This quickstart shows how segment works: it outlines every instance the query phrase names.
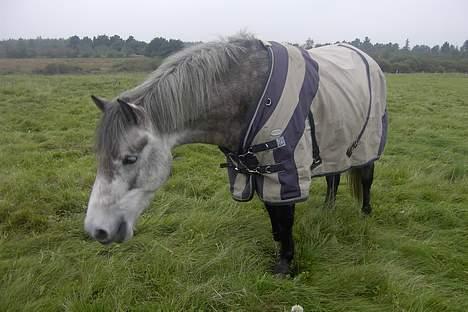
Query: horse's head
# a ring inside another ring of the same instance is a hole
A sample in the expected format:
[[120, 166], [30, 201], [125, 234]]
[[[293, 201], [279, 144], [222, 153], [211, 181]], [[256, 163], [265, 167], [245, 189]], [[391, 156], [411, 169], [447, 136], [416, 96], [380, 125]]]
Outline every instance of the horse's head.
[[141, 213], [149, 204], [156, 189], [160, 187], [169, 177], [172, 159], [171, 152], [172, 143], [169, 138], [155, 134], [142, 107], [119, 100], [112, 102], [108, 102], [93, 96], [94, 101], [103, 114], [97, 133], [97, 150], [98, 168], [96, 178], [89, 201], [85, 221], [85, 229], [90, 236], [102, 243], [122, 242], [129, 239], [133, 236], [133, 228], [136, 220]]

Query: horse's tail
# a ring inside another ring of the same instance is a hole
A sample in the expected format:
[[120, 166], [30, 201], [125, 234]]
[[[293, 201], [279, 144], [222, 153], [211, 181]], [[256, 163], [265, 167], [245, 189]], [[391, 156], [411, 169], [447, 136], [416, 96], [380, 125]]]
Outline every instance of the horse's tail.
[[362, 184], [362, 170], [359, 168], [351, 168], [347, 176], [348, 178], [348, 182], [352, 196], [359, 202], [363, 201], [362, 200], [363, 189]]

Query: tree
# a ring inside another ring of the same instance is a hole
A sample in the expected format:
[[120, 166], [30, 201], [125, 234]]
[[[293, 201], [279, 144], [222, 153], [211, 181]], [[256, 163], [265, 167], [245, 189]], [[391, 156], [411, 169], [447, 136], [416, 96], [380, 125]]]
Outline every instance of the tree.
[[447, 41], [445, 42], [444, 43], [440, 49], [440, 52], [443, 54], [448, 54], [450, 51], [450, 45]]
[[307, 50], [313, 48], [314, 46], [314, 40], [313, 40], [309, 37], [306, 41], [304, 45], [302, 47]]
[[121, 37], [117, 35], [113, 35], [109, 40], [110, 46], [112, 50], [121, 51], [125, 43], [121, 38]]
[[370, 52], [373, 50], [373, 46], [369, 37], [367, 36], [366, 36], [363, 43], [362, 43], [361, 47], [364, 51], [369, 53]]
[[25, 40], [24, 40], [20, 38], [16, 46], [15, 56], [14, 57], [20, 58], [24, 58], [28, 56], [27, 53], [27, 48]]
[[93, 48], [93, 41], [89, 37], [85, 37], [80, 41], [79, 48], [79, 56], [82, 57], [91, 57], [95, 55], [95, 52]]
[[464, 43], [460, 49], [463, 56], [468, 56], [468, 40], [465, 40]]
[[75, 57], [79, 55], [79, 46], [81, 41], [79, 37], [75, 35], [68, 39], [68, 47], [72, 49], [73, 53], [73, 57], [74, 55]]
[[93, 47], [104, 46], [109, 46], [110, 42], [110, 40], [108, 36], [106, 35], [100, 35], [97, 37], [93, 37]]
[[430, 54], [431, 50], [431, 48], [429, 46], [425, 45], [417, 45], [413, 47], [411, 51], [414, 53], [421, 54]]
[[179, 40], [174, 40], [172, 39], [168, 41], [167, 39], [161, 37], [157, 37], [152, 40], [148, 45], [145, 50], [145, 55], [148, 56], [158, 56], [165, 57], [172, 53], [173, 53], [183, 48], [183, 42]]
[[410, 43], [408, 37], [405, 41], [405, 46], [403, 48], [404, 51], [409, 51], [410, 49]]
[[78, 36], [75, 35], [71, 37], [68, 40], [69, 44], [69, 48], [70, 47], [74, 49], [77, 49], [79, 45], [81, 40], [80, 39]]
[[358, 48], [360, 48], [362, 43], [361, 43], [360, 39], [356, 38], [356, 39], [349, 43], [352, 45]]
[[125, 48], [127, 52], [127, 55], [135, 54], [139, 55], [143, 55], [147, 46], [147, 43], [142, 41], [137, 41], [133, 36], [129, 36], [127, 40], [125, 42]]

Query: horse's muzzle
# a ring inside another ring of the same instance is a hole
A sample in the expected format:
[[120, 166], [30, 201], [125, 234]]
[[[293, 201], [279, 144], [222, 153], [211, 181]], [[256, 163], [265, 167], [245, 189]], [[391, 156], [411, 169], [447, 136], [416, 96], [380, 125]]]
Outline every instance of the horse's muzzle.
[[132, 235], [131, 230], [129, 230], [128, 222], [121, 220], [117, 226], [116, 230], [112, 231], [103, 228], [97, 227], [87, 227], [86, 230], [90, 236], [102, 244], [110, 244], [114, 242], [121, 243], [129, 239]]

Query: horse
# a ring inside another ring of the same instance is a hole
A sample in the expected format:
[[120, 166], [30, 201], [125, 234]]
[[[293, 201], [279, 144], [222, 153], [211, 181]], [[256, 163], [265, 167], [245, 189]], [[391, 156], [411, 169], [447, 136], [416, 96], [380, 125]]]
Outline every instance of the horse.
[[[265, 87], [271, 78], [272, 56], [268, 49], [268, 44], [252, 36], [244, 34], [187, 48], [167, 58], [143, 83], [122, 93], [111, 101], [92, 95], [92, 100], [103, 113], [96, 133], [97, 174], [90, 196], [83, 227], [89, 236], [102, 244], [121, 243], [132, 238], [135, 224], [139, 216], [150, 203], [156, 190], [164, 184], [170, 176], [172, 160], [171, 149], [182, 144], [203, 143], [220, 146], [228, 157], [228, 165], [249, 177], [265, 177], [272, 172], [253, 170], [248, 165], [238, 169], [243, 162], [237, 163], [238, 167], [232, 166], [235, 154], [225, 151], [238, 151], [240, 141], [244, 140], [246, 124], [265, 92]], [[294, 243], [292, 231], [294, 221], [295, 201], [283, 202], [265, 202], [265, 207], [270, 217], [273, 239], [279, 243], [279, 255], [273, 268], [274, 273], [289, 275], [294, 254]], [[362, 211], [366, 214], [371, 213], [370, 192], [373, 179], [375, 158], [365, 163], [325, 175], [327, 182], [326, 202], [332, 204], [335, 200], [341, 172], [350, 170], [351, 183], [358, 198], [362, 197]], [[309, 167], [315, 159], [309, 158]]]

